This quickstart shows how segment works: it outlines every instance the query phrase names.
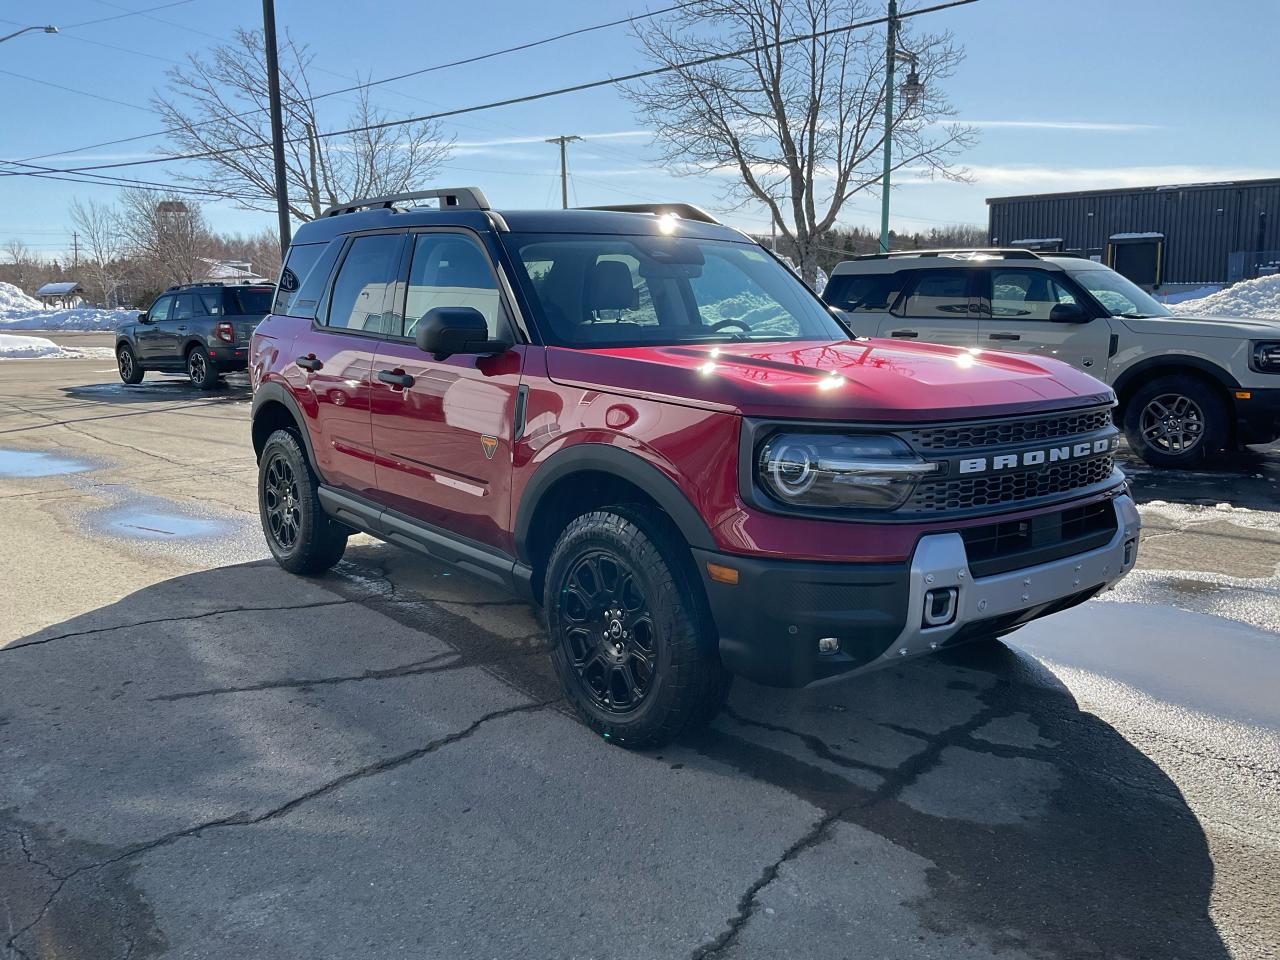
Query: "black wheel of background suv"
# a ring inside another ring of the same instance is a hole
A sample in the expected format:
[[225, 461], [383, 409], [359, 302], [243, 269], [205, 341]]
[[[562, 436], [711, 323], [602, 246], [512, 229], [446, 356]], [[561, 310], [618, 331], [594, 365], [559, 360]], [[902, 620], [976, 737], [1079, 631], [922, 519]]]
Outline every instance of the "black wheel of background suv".
[[318, 497], [318, 480], [296, 435], [286, 430], [275, 430], [266, 441], [259, 462], [258, 497], [261, 523], [270, 551], [281, 566], [295, 574], [316, 574], [326, 571], [340, 560], [346, 548], [349, 529], [331, 519], [323, 510]]
[[1124, 430], [1129, 443], [1136, 453], [1153, 466], [1179, 468], [1191, 467], [1202, 461], [1208, 453], [1223, 448], [1228, 440], [1228, 413], [1226, 405], [1214, 389], [1196, 376], [1174, 374], [1158, 378], [1139, 388], [1127, 402], [1124, 415]]
[[144, 372], [138, 363], [136, 355], [130, 345], [126, 343], [120, 345], [117, 350], [118, 371], [122, 381], [126, 384], [135, 385], [142, 381]]
[[197, 344], [187, 354], [186, 369], [192, 385], [202, 390], [211, 390], [218, 384], [220, 376], [213, 362], [206, 349], [202, 346]]
[[640, 505], [612, 506], [578, 517], [567, 526], [552, 551], [546, 573], [544, 599], [553, 661], [568, 699], [589, 727], [619, 745], [631, 748], [658, 747], [687, 728], [710, 719], [722, 706], [732, 679], [719, 661], [710, 612], [686, 557], [687, 548], [660, 513]]

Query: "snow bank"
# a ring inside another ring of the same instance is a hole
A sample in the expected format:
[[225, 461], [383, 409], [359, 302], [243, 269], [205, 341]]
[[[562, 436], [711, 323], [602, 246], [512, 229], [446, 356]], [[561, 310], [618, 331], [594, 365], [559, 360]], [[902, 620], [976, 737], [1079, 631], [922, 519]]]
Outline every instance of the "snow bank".
[[114, 357], [113, 351], [108, 347], [77, 348], [61, 346], [45, 338], [0, 333], [0, 360], [65, 358], [72, 359], [100, 359]]
[[1183, 316], [1226, 316], [1273, 319], [1280, 319], [1280, 274], [1240, 282], [1217, 293], [1198, 299], [1182, 301], [1176, 305], [1175, 312]]
[[48, 309], [38, 300], [29, 296], [12, 284], [0, 283], [0, 330], [76, 330], [109, 331], [137, 316], [138, 310], [108, 310], [85, 307], [66, 309]]

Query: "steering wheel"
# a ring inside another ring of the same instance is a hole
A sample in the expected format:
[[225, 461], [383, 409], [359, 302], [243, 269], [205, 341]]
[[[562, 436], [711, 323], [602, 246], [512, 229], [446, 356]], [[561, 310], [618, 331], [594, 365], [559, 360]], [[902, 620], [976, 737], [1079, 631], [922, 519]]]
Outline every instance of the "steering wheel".
[[731, 326], [739, 327], [743, 332], [748, 333], [751, 331], [751, 326], [742, 320], [733, 318], [728, 318], [713, 324], [710, 328], [712, 332], [719, 332]]

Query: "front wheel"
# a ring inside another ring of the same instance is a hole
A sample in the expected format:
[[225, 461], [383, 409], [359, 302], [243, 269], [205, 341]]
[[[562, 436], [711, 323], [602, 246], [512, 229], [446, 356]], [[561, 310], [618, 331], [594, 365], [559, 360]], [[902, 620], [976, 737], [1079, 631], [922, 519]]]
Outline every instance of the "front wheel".
[[1226, 445], [1228, 438], [1228, 411], [1221, 397], [1212, 387], [1196, 377], [1179, 374], [1158, 378], [1138, 389], [1125, 405], [1124, 430], [1130, 446], [1149, 464], [1160, 467], [1187, 468], [1200, 463], [1207, 454]]
[[187, 358], [187, 372], [192, 385], [201, 390], [211, 390], [216, 386], [220, 378], [219, 374], [213, 362], [206, 349], [199, 345], [195, 345], [189, 352]]
[[258, 493], [261, 523], [268, 546], [278, 563], [285, 569], [298, 574], [317, 574], [326, 571], [340, 560], [345, 550], [349, 532], [348, 528], [334, 521], [324, 512], [319, 499], [319, 483], [296, 436], [287, 430], [277, 430], [270, 435], [263, 449], [259, 463]]
[[144, 372], [138, 362], [135, 352], [129, 344], [125, 343], [120, 346], [117, 351], [118, 370], [121, 379], [125, 384], [136, 385], [142, 381]]
[[684, 555], [688, 550], [660, 515], [639, 505], [614, 506], [580, 516], [567, 526], [552, 551], [546, 574], [544, 600], [554, 664], [567, 697], [589, 728], [620, 745], [631, 748], [660, 747], [688, 728], [712, 718], [724, 701], [731, 678], [719, 661], [709, 609]]

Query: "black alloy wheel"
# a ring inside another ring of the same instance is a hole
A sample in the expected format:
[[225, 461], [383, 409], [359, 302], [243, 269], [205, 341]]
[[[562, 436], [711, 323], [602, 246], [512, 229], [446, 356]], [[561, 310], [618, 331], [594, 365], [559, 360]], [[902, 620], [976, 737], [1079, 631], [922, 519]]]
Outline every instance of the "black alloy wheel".
[[268, 547], [278, 563], [289, 572], [307, 575], [319, 574], [329, 569], [341, 559], [351, 530], [325, 513], [319, 497], [320, 482], [311, 466], [299, 434], [281, 428], [273, 432], [264, 445], [259, 461], [258, 498], [260, 521]]
[[118, 370], [121, 379], [124, 383], [132, 385], [139, 383], [143, 377], [143, 372], [131, 347], [127, 344], [122, 344], [117, 351]]
[[297, 480], [293, 467], [283, 454], [275, 454], [266, 465], [263, 492], [268, 534], [283, 551], [291, 551], [297, 543], [301, 523], [300, 500]]

